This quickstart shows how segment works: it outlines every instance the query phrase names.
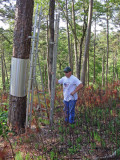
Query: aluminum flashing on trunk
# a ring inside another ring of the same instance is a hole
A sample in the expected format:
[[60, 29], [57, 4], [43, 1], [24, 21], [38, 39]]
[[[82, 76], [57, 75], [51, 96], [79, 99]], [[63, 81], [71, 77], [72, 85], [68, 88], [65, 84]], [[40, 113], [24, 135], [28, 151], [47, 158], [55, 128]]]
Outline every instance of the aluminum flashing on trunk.
[[27, 91], [26, 93], [27, 88], [28, 74], [28, 69], [29, 59], [21, 59], [12, 57], [11, 64], [11, 74], [10, 89], [10, 94], [17, 97], [23, 97], [27, 95]]

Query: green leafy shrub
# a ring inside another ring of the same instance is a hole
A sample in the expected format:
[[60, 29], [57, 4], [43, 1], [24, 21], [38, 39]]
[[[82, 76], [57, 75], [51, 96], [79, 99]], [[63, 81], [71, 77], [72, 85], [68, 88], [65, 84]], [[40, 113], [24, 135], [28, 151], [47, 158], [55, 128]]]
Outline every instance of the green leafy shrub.
[[9, 130], [7, 124], [8, 111], [3, 111], [5, 112], [1, 112], [0, 115], [0, 135], [6, 136], [4, 135], [7, 134]]

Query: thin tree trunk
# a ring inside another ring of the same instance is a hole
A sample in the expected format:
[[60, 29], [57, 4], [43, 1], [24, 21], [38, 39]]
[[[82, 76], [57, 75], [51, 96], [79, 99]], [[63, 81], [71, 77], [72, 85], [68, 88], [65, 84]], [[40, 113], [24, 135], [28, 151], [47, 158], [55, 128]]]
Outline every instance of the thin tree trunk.
[[115, 55], [113, 53], [113, 83], [115, 80]]
[[[0, 44], [1, 48], [1, 53], [2, 51], [1, 56], [1, 65], [2, 75], [2, 79], [3, 91], [7, 90], [6, 89], [5, 82], [5, 69], [4, 56], [4, 51], [3, 42], [3, 38], [1, 36], [1, 46]], [[7, 76], [7, 75], [6, 74], [6, 76]]]
[[95, 16], [95, 25], [94, 38], [94, 70], [93, 83], [95, 83], [95, 77], [96, 79], [95, 74], [95, 59], [96, 55], [95, 57], [96, 47], [96, 14]]
[[67, 24], [67, 30], [68, 44], [68, 49], [69, 61], [69, 65], [72, 69], [72, 62], [71, 55], [70, 42], [70, 36], [69, 32], [68, 19], [68, 11], [67, 2], [68, 4], [67, 0], [66, 1], [66, 10]]
[[117, 51], [116, 49], [115, 58], [115, 74], [116, 82], [118, 80], [118, 76], [117, 63]]
[[49, 41], [47, 42], [49, 42], [48, 46], [49, 44], [48, 55], [48, 84], [49, 94], [51, 94], [51, 88], [52, 74], [51, 76], [53, 61], [53, 55], [54, 41], [54, 16], [55, 4], [55, 0], [50, 0], [49, 15], [49, 23], [50, 21], [49, 26]]
[[89, 49], [90, 36], [91, 30], [92, 16], [93, 1], [94, 0], [90, 0], [89, 3], [89, 7], [88, 22], [87, 32], [86, 41], [85, 48], [83, 60], [83, 63], [81, 75], [81, 80], [84, 86], [85, 84], [85, 78], [87, 67], [87, 61]]
[[[48, 37], [49, 35], [49, 29], [48, 25], [49, 27], [48, 21], [49, 17], [47, 17], [47, 31], [46, 36], [47, 34], [46, 38], [47, 48], [47, 73], [49, 76], [48, 71], [49, 73], [48, 67], [49, 69], [49, 62], [48, 58], [50, 57], [48, 57], [49, 53], [49, 44], [48, 46], [49, 42], [48, 43], [49, 39]], [[46, 79], [48, 79], [47, 82], [48, 80], [47, 86], [49, 89], [49, 78]]]
[[[47, 84], [46, 86], [47, 82], [47, 64], [45, 64], [44, 67], [44, 74], [43, 79], [44, 77], [44, 82], [45, 88], [47, 88]], [[46, 60], [46, 52], [44, 50], [44, 60]]]
[[107, 58], [106, 62], [107, 60], [106, 67], [106, 87], [108, 83], [108, 65], [109, 51], [109, 18], [108, 20], [109, 17], [107, 12]]
[[102, 58], [102, 87], [104, 87], [104, 83], [105, 79], [104, 77], [105, 71], [105, 53], [103, 53]]
[[[31, 36], [32, 26], [32, 20], [34, 1], [32, 0], [17, 0], [16, 5], [16, 15], [15, 22], [14, 37], [13, 56], [14, 58], [21, 59], [29, 59], [30, 49], [31, 43], [31, 39], [28, 37]], [[10, 103], [8, 119], [9, 124], [11, 127], [11, 129], [17, 132], [25, 131], [26, 110], [26, 105], [27, 95], [22, 97], [20, 97], [14, 96], [10, 94]], [[18, 87], [17, 85], [16, 87]], [[24, 88], [24, 85], [23, 86]]]
[[87, 81], [88, 83], [87, 83], [89, 87], [89, 52], [88, 53], [88, 69], [87, 67], [88, 71], [88, 77]]
[[119, 49], [120, 43], [120, 38], [119, 33], [117, 37], [118, 39], [118, 48], [116, 52], [116, 78], [118, 81], [119, 73], [117, 67], [117, 56], [119, 52], [120, 47]]
[[74, 50], [73, 49], [72, 36], [70, 38], [71, 43], [70, 41], [71, 48], [70, 46], [71, 50], [71, 54], [70, 52], [71, 56], [71, 68], [73, 73], [74, 67], [74, 61], [73, 54]]
[[8, 76], [7, 67], [6, 65], [4, 51], [3, 53], [3, 60], [5, 72], [5, 77], [7, 78], [7, 82], [9, 85], [9, 80]]
[[72, 15], [73, 19], [74, 33], [74, 46], [75, 60], [75, 67], [76, 75], [78, 78], [78, 61], [77, 48], [77, 41], [76, 28], [75, 17], [74, 4], [74, 0], [72, 0]]
[[[80, 47], [79, 56], [78, 69], [78, 77], [80, 80], [81, 66], [82, 52], [82, 48], [85, 36], [87, 28], [86, 17], [85, 19], [86, 15], [84, 14], [84, 20], [83, 28], [82, 32], [83, 32], [80, 42]], [[85, 14], [86, 13], [85, 10], [84, 8], [84, 12]]]
[[2, 68], [1, 66], [2, 72], [2, 79], [3, 91], [7, 90], [6, 89], [5, 84], [5, 72], [4, 59], [3, 61], [4, 57], [3, 58], [4, 55], [4, 50], [1, 56], [1, 62]]

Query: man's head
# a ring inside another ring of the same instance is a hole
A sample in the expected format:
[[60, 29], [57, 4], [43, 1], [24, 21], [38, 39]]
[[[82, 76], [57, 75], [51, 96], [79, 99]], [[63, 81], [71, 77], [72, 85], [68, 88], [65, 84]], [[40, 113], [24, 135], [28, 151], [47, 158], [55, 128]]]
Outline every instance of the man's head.
[[73, 73], [71, 72], [71, 68], [70, 67], [66, 67], [64, 70], [65, 75], [68, 79], [71, 75]]

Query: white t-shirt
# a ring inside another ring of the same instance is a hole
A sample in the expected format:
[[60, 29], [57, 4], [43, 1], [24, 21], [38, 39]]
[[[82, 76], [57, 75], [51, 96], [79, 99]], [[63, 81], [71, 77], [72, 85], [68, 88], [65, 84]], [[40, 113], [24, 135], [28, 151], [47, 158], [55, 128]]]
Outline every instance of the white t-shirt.
[[58, 80], [59, 85], [60, 84], [63, 84], [63, 91], [64, 99], [65, 101], [76, 100], [78, 99], [78, 96], [76, 92], [72, 97], [71, 92], [73, 92], [75, 90], [78, 85], [82, 83], [78, 78], [73, 75], [72, 75], [68, 78], [65, 76]]

